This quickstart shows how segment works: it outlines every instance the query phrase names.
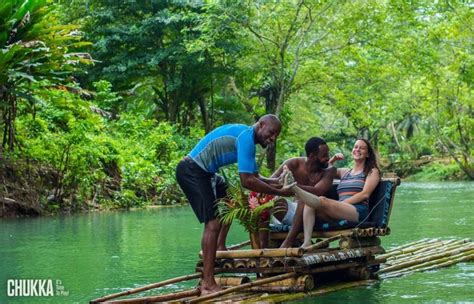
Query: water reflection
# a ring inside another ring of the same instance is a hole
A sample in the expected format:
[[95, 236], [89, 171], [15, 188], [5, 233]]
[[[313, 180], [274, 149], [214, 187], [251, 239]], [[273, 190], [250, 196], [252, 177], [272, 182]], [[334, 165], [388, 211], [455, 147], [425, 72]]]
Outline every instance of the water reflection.
[[[47, 302], [84, 302], [93, 298], [193, 272], [199, 250], [202, 228], [188, 206], [125, 212], [103, 212], [69, 216], [32, 219], [0, 219], [0, 281], [4, 287], [8, 278], [45, 278], [60, 279], [70, 294], [66, 299], [57, 297], [51, 298]], [[471, 183], [450, 183], [404, 183], [398, 188], [390, 224], [392, 234], [382, 239], [383, 245], [388, 248], [425, 238], [473, 238], [474, 190]], [[369, 286], [340, 291], [304, 301], [309, 302], [339, 303], [347, 300], [357, 303], [400, 303], [446, 301], [451, 302], [472, 300], [474, 287], [474, 263], [467, 263], [440, 270], [403, 277], [385, 280]], [[238, 243], [248, 238], [242, 228], [235, 225], [229, 234], [229, 243]], [[32, 299], [6, 299], [5, 288], [0, 287], [0, 301], [31, 303]], [[176, 284], [150, 293], [180, 289], [187, 286], [192, 286], [195, 282]]]

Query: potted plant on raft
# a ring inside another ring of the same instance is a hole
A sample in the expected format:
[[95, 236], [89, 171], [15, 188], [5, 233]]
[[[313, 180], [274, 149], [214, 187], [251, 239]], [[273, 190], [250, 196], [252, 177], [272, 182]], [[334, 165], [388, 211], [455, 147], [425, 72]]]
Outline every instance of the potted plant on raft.
[[220, 221], [224, 224], [229, 225], [236, 220], [240, 223], [249, 234], [252, 248], [256, 249], [260, 247], [259, 236], [258, 238], [259, 221], [267, 221], [270, 215], [269, 209], [274, 207], [274, 196], [252, 192], [248, 196], [240, 185], [230, 184], [225, 198], [220, 200], [217, 205]]

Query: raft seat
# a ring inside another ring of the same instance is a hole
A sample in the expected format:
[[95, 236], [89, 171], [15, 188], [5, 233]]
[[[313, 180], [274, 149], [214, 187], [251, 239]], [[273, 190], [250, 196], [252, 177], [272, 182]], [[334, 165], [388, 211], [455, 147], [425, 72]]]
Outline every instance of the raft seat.
[[[353, 222], [344, 220], [328, 223], [317, 223], [313, 233], [313, 237], [329, 237], [339, 234], [350, 235], [354, 235], [357, 229], [374, 228], [378, 231], [389, 231], [388, 225], [396, 189], [399, 184], [400, 186], [400, 180], [397, 176], [396, 178], [383, 178], [379, 183], [369, 199], [369, 213], [368, 218], [360, 222]], [[271, 234], [270, 239], [284, 239], [290, 227], [286, 225], [270, 225]], [[338, 199], [337, 190], [337, 184], [334, 183], [327, 197], [337, 200]], [[301, 233], [298, 238], [303, 235]]]

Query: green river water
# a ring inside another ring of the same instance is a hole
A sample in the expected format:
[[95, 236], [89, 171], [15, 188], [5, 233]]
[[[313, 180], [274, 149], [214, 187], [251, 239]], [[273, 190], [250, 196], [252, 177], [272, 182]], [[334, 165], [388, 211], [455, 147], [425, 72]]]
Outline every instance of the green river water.
[[[202, 227], [195, 218], [189, 206], [173, 207], [134, 211], [102, 212], [67, 216], [26, 219], [0, 219], [0, 303], [85, 303], [94, 298], [193, 272], [199, 250]], [[411, 183], [406, 182], [398, 188], [390, 222], [392, 234], [383, 238], [383, 245], [386, 249], [423, 238], [474, 238], [474, 183], [464, 182]], [[372, 285], [343, 290], [317, 297], [303, 299], [296, 302], [342, 303], [417, 303], [474, 302], [474, 262], [460, 264], [444, 269], [384, 280]], [[58, 286], [64, 287], [64, 294], [51, 297], [7, 297], [7, 282], [11, 279], [53, 279], [55, 292]], [[235, 224], [229, 235], [228, 244], [236, 243], [249, 239], [242, 228]], [[191, 284], [170, 285], [161, 291], [178, 290]]]

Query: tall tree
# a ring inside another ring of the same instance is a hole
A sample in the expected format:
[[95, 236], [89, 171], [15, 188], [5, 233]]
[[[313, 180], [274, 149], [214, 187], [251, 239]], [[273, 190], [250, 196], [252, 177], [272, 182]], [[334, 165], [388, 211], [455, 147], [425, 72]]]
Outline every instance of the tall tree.
[[58, 84], [67, 83], [73, 81], [69, 77], [76, 69], [77, 64], [81, 62], [90, 62], [89, 54], [73, 52], [76, 48], [85, 44], [80, 42], [81, 38], [76, 26], [60, 24], [57, 15], [56, 7], [45, 0], [30, 1], [24, 0], [5, 0], [0, 3], [0, 102], [0, 109], [4, 126], [1, 147], [13, 150], [16, 144], [15, 127], [19, 100], [28, 101], [32, 108], [37, 101], [34, 92], [51, 88]]

